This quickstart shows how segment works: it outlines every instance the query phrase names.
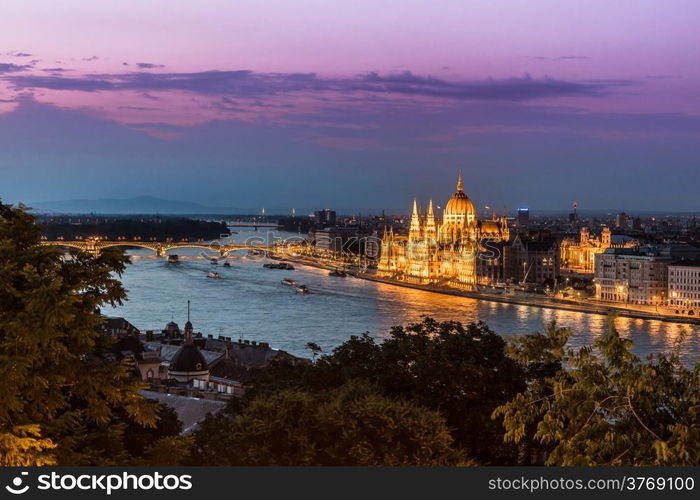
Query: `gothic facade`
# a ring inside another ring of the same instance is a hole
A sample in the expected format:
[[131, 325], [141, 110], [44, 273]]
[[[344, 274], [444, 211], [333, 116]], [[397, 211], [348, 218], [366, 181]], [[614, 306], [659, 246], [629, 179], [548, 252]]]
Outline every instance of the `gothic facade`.
[[471, 290], [479, 281], [479, 269], [500, 268], [499, 264], [490, 266], [487, 263], [501, 258], [489, 242], [496, 244], [508, 241], [509, 231], [505, 216], [499, 218], [494, 215], [491, 220], [480, 221], [473, 203], [464, 192], [461, 173], [457, 182], [457, 190], [450, 198], [445, 206], [441, 220], [436, 217], [431, 199], [425, 214], [420, 214], [417, 203], [414, 199], [410, 228], [407, 236], [396, 235], [392, 230], [385, 232], [378, 269], [378, 276], [390, 277], [407, 282], [422, 284], [436, 283], [462, 289]]

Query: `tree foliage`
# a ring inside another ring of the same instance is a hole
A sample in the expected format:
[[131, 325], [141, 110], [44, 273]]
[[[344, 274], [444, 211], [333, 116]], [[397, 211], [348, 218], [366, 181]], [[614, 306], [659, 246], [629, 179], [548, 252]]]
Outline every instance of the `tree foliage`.
[[14, 207], [0, 203], [0, 380], [0, 460], [4, 465], [81, 464], [116, 463], [130, 456], [124, 447], [124, 431], [131, 425], [151, 429], [156, 426], [159, 407], [140, 396], [141, 384], [127, 373], [124, 367], [105, 356], [111, 340], [95, 328], [101, 320], [98, 310], [102, 306], [119, 304], [127, 297], [119, 279], [128, 261], [122, 252], [106, 250], [98, 256], [75, 252], [66, 257], [55, 248], [40, 245], [40, 230], [23, 207]]
[[376, 393], [375, 389], [362, 384], [351, 383], [337, 389], [309, 392], [297, 389], [285, 389], [251, 398], [236, 410], [231, 408], [205, 420], [195, 437], [195, 463], [220, 465], [291, 466], [327, 465], [332, 466], [366, 465], [401, 466], [455, 465], [462, 462], [462, 456], [452, 446], [453, 441], [442, 417], [436, 412], [419, 407], [406, 401], [387, 398]]
[[313, 364], [306, 365], [283, 363], [276, 364], [256, 379], [254, 394], [272, 392], [281, 388], [299, 388], [310, 391], [322, 391], [342, 386], [349, 381], [364, 380], [371, 384], [384, 396], [408, 400], [426, 408], [438, 411], [445, 419], [457, 446], [464, 449], [471, 458], [482, 464], [515, 463], [517, 459], [517, 446], [503, 442], [501, 422], [490, 419], [495, 408], [511, 399], [525, 387], [524, 372], [516, 361], [507, 355], [505, 340], [490, 330], [482, 323], [466, 325], [454, 321], [438, 322], [429, 317], [418, 323], [392, 329], [388, 338], [379, 344], [367, 334], [352, 338]]
[[534, 441], [549, 451], [545, 462], [550, 465], [577, 466], [586, 465], [700, 465], [700, 370], [697, 365], [691, 369], [682, 364], [678, 349], [669, 355], [649, 356], [644, 362], [631, 352], [632, 341], [620, 337], [612, 322], [607, 332], [598, 337], [594, 346], [576, 350], [564, 348], [570, 333], [552, 325], [544, 335], [538, 334], [521, 338], [514, 348], [514, 357], [532, 369], [546, 367], [538, 381], [494, 412], [495, 417], [503, 418], [506, 431], [505, 439], [510, 442]]

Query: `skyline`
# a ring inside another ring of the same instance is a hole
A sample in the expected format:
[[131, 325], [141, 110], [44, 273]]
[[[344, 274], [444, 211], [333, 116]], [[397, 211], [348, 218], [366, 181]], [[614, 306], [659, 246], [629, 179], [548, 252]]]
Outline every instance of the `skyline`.
[[577, 200], [582, 210], [697, 211], [694, 188], [699, 184], [700, 89], [700, 37], [692, 25], [700, 10], [695, 2], [589, 2], [585, 6], [543, 0], [530, 2], [469, 2], [355, 2], [352, 6], [313, 2], [208, 2], [203, 6], [148, 2], [104, 2], [94, 5], [71, 1], [57, 5], [44, 1], [13, 2], [4, 13], [0, 35], [0, 193], [3, 202], [39, 202], [73, 199], [120, 198], [149, 195], [212, 206], [269, 207], [325, 206], [352, 212], [373, 209], [401, 210], [413, 199], [444, 199], [456, 171], [465, 172], [465, 190], [478, 206], [565, 211]]

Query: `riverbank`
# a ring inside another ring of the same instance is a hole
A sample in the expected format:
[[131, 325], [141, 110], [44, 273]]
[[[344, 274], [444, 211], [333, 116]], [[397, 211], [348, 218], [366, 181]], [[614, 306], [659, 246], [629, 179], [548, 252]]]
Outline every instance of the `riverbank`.
[[[692, 318], [685, 316], [666, 315], [659, 312], [648, 311], [593, 302], [586, 302], [533, 295], [510, 295], [490, 293], [483, 291], [474, 292], [458, 290], [444, 286], [415, 284], [377, 276], [369, 273], [356, 273], [352, 275], [357, 278], [380, 283], [447, 295], [458, 296], [486, 301], [569, 311], [603, 315], [613, 314], [631, 318], [700, 325], [700, 318]], [[286, 259], [302, 265], [328, 270], [334, 270], [336, 266], [322, 263], [312, 258], [304, 257], [289, 258], [285, 255]]]

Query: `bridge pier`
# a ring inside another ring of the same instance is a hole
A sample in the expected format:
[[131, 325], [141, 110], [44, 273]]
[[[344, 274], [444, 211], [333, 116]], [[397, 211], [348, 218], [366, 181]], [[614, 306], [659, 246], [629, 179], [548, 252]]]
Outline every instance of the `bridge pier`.
[[158, 257], [163, 258], [167, 258], [167, 252], [164, 246], [162, 245], [158, 245], [156, 248], [156, 252]]
[[94, 241], [88, 241], [85, 246], [85, 251], [90, 254], [94, 256], [98, 256], [100, 254], [100, 250], [97, 246]]

